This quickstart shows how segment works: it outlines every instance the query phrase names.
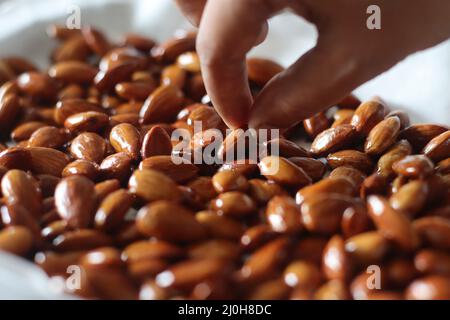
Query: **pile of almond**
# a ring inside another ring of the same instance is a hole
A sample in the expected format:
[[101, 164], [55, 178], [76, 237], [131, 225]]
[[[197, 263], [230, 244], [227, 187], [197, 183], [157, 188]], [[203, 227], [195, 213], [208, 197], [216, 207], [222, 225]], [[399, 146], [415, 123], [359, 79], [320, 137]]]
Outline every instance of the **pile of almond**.
[[[80, 286], [66, 291], [86, 298], [123, 299], [450, 299], [450, 132], [448, 126], [433, 124], [410, 124], [408, 115], [401, 111], [392, 111], [379, 99], [362, 102], [351, 96], [289, 130], [282, 137], [267, 142], [279, 146], [279, 155], [269, 154], [257, 163], [232, 161], [219, 166], [189, 163], [175, 164], [172, 160], [174, 141], [170, 138], [173, 130], [183, 128], [193, 133], [193, 123], [200, 120], [204, 131], [196, 134], [190, 143], [193, 150], [205, 148], [212, 142], [205, 133], [213, 128], [225, 132], [226, 126], [211, 105], [205, 91], [195, 48], [195, 33], [182, 33], [162, 44], [140, 35], [126, 35], [121, 43], [112, 43], [104, 34], [92, 27], [74, 30], [52, 25], [47, 32], [59, 44], [51, 53], [51, 67], [39, 71], [30, 61], [17, 57], [0, 58], [0, 167], [1, 189], [0, 250], [19, 255], [41, 267], [51, 277], [67, 278], [72, 275], [68, 268], [75, 266], [80, 269]], [[255, 95], [282, 67], [268, 59], [248, 59], [249, 82]], [[310, 148], [297, 144], [298, 138], [312, 142]], [[232, 132], [225, 142], [233, 142], [236, 133]]]

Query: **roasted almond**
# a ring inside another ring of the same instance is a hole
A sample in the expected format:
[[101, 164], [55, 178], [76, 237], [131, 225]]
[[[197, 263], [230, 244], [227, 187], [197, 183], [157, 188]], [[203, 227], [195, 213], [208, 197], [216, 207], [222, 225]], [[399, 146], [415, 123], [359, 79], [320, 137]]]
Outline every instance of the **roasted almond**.
[[381, 175], [387, 178], [392, 177], [395, 173], [392, 167], [394, 163], [411, 154], [412, 152], [412, 148], [410, 144], [407, 140], [401, 140], [393, 146], [384, 154], [379, 158], [377, 165], [377, 172]]
[[68, 140], [68, 136], [66, 132], [62, 129], [56, 127], [50, 126], [46, 126], [36, 130], [30, 137], [28, 140], [28, 146], [33, 147], [41, 147], [57, 149], [63, 146]]
[[32, 176], [21, 170], [9, 170], [3, 177], [1, 181], [1, 190], [3, 195], [6, 199], [7, 203], [12, 204], [18, 203], [27, 210], [35, 217], [40, 217], [42, 209], [42, 198], [40, 190], [36, 181]]
[[67, 165], [63, 170], [62, 173], [62, 177], [66, 177], [74, 175], [81, 175], [91, 180], [96, 180], [97, 177], [99, 172], [99, 168], [97, 164], [91, 161], [85, 160], [75, 160]]
[[418, 244], [418, 237], [416, 231], [406, 216], [402, 213], [392, 208], [387, 200], [380, 196], [376, 196], [372, 195], [367, 198], [368, 207], [369, 211], [369, 215], [379, 231], [385, 238], [392, 241], [406, 251], [410, 251], [416, 248]]
[[424, 146], [434, 138], [443, 133], [449, 130], [449, 128], [445, 126], [433, 124], [416, 124], [408, 127], [401, 132], [399, 137], [402, 139], [406, 139], [413, 146], [416, 151], [422, 150]]
[[329, 280], [340, 280], [345, 281], [351, 276], [352, 272], [352, 268], [351, 259], [349, 255], [345, 249], [345, 243], [341, 236], [335, 234], [329, 241], [324, 249], [323, 253], [322, 264], [322, 268], [325, 275]]
[[94, 111], [88, 111], [69, 116], [64, 123], [64, 127], [68, 129], [69, 131], [74, 132], [85, 132], [83, 131], [97, 132], [107, 126], [109, 122], [109, 119], [107, 115], [103, 113]]
[[101, 203], [95, 215], [95, 219], [94, 220], [96, 228], [107, 231], [112, 231], [118, 227], [122, 223], [125, 216], [128, 211], [133, 203], [133, 199], [132, 195], [125, 190], [121, 189], [113, 192], [108, 195]]
[[156, 86], [153, 82], [121, 82], [116, 85], [115, 88], [117, 95], [124, 99], [128, 100], [132, 100], [143, 101], [153, 92]]
[[393, 163], [392, 167], [395, 172], [404, 176], [412, 178], [417, 178], [421, 177], [423, 178], [429, 176], [433, 173], [434, 169], [434, 165], [429, 158], [423, 155], [411, 155], [403, 158], [394, 163]]
[[181, 193], [177, 187], [176, 183], [170, 178], [164, 174], [154, 170], [148, 169], [141, 170], [136, 170], [131, 177], [129, 181], [129, 191], [146, 201], [167, 200], [177, 201], [181, 199]]
[[386, 108], [382, 101], [378, 99], [373, 99], [363, 103], [356, 109], [354, 114], [351, 120], [351, 124], [355, 127], [357, 132], [367, 136], [372, 129], [380, 122], [384, 119]]
[[138, 229], [144, 234], [148, 236], [152, 236], [162, 240], [177, 242], [191, 242], [203, 239], [206, 235], [206, 230], [195, 218], [193, 213], [183, 207], [168, 201], [161, 200], [153, 203], [141, 209], [138, 213], [136, 220]]
[[297, 166], [285, 158], [281, 157], [273, 156], [267, 156], [260, 161], [258, 165], [260, 169], [261, 174], [267, 178], [276, 182], [282, 185], [293, 186], [302, 186], [310, 184], [312, 182], [311, 178], [307, 175], [303, 169]]
[[76, 114], [91, 111], [93, 111], [102, 113], [106, 113], [98, 104], [90, 102], [86, 100], [80, 99], [66, 99], [57, 103], [54, 115], [56, 123], [60, 125], [63, 125], [66, 119], [71, 116]]
[[178, 112], [182, 109], [183, 95], [182, 91], [176, 87], [172, 85], [164, 85], [157, 88], [145, 101], [140, 112], [144, 124], [152, 123], [165, 122], [175, 119]]
[[449, 130], [435, 137], [424, 147], [423, 152], [425, 155], [433, 161], [437, 162], [446, 158], [450, 157], [450, 130]]
[[109, 156], [104, 159], [103, 160], [100, 165], [100, 171], [101, 175], [105, 178], [112, 179], [117, 179], [121, 181], [126, 181], [129, 177], [131, 173], [131, 165], [133, 160], [128, 154], [124, 152], [119, 152], [121, 153], [116, 153]]
[[353, 183], [346, 179], [340, 178], [327, 178], [313, 184], [309, 186], [304, 187], [299, 190], [296, 195], [296, 200], [297, 204], [301, 204], [304, 200], [310, 196], [323, 193], [334, 193], [343, 195], [352, 196], [356, 194], [356, 188]]
[[398, 117], [390, 117], [383, 120], [373, 127], [370, 131], [365, 142], [364, 149], [365, 152], [370, 155], [379, 155], [383, 153], [390, 147], [394, 144], [397, 138], [400, 131], [400, 121]]
[[390, 197], [389, 202], [392, 208], [404, 212], [409, 217], [413, 217], [419, 213], [424, 207], [426, 203], [428, 196], [428, 184], [425, 182], [420, 180], [416, 180], [408, 183], [404, 185], [395, 193]]
[[33, 245], [33, 236], [30, 230], [25, 227], [21, 226], [12, 226], [4, 228], [0, 232], [0, 250], [8, 252], [17, 255], [21, 256], [25, 256], [32, 249]]
[[333, 169], [340, 166], [350, 166], [367, 173], [371, 171], [373, 167], [373, 164], [371, 160], [368, 155], [362, 152], [355, 150], [343, 150], [327, 155], [327, 162]]
[[94, 67], [89, 64], [83, 62], [77, 61], [64, 61], [56, 64], [51, 67], [48, 72], [49, 76], [55, 79], [68, 83], [86, 84], [91, 82], [97, 74], [98, 70]]
[[318, 134], [312, 143], [310, 152], [317, 156], [323, 156], [331, 152], [334, 152], [344, 148], [352, 143], [356, 135], [356, 129], [351, 125], [343, 125], [325, 130]]
[[325, 111], [321, 112], [320, 112], [313, 116], [304, 120], [303, 121], [303, 127], [310, 137], [314, 138], [319, 134], [324, 131], [330, 128], [331, 122], [331, 121], [328, 117]]
[[104, 158], [106, 150], [106, 141], [102, 137], [95, 133], [89, 132], [80, 133], [76, 138], [72, 140], [70, 148], [70, 152], [73, 157], [77, 159], [92, 161], [96, 163], [100, 163]]
[[301, 214], [300, 207], [296, 204], [294, 199], [288, 196], [275, 196], [268, 202], [267, 207], [265, 213], [267, 220], [271, 227], [275, 232], [284, 233], [297, 233], [303, 229], [301, 218]]
[[154, 156], [165, 155], [171, 155], [172, 149], [172, 145], [170, 137], [166, 131], [162, 128], [158, 126], [154, 126], [146, 133], [143, 139], [141, 151], [141, 155], [143, 159]]
[[450, 222], [448, 219], [441, 217], [424, 217], [414, 221], [413, 225], [420, 238], [426, 243], [430, 245], [435, 248], [446, 250], [449, 250], [450, 246]]
[[57, 186], [55, 192], [55, 204], [61, 218], [67, 221], [70, 226], [76, 228], [83, 228], [88, 227], [92, 224], [97, 206], [97, 200], [94, 185], [90, 180], [82, 176], [71, 176], [61, 180], [61, 181]]
[[256, 205], [252, 199], [244, 193], [237, 191], [230, 191], [222, 193], [213, 201], [212, 200], [211, 208], [222, 214], [229, 216], [234, 216], [239, 217], [248, 215], [254, 213], [256, 210]]
[[56, 96], [57, 88], [55, 82], [47, 75], [42, 73], [36, 72], [28, 72], [20, 75], [17, 80], [18, 85], [21, 91], [33, 97], [45, 99], [51, 99]]
[[110, 142], [114, 149], [118, 152], [124, 152], [134, 159], [135, 159], [139, 156], [139, 152], [141, 145], [141, 138], [140, 133], [137, 128], [130, 124], [126, 123], [121, 123], [112, 128], [110, 135]]
[[276, 75], [284, 70], [282, 66], [273, 61], [267, 59], [259, 58], [247, 58], [247, 70], [249, 79], [259, 85], [263, 86], [272, 78]]

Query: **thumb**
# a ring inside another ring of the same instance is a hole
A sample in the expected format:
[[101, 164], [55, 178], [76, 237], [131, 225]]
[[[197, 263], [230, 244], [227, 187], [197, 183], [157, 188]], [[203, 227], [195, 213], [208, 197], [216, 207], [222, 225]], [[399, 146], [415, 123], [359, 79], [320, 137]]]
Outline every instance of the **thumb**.
[[343, 98], [351, 91], [370, 77], [362, 72], [357, 58], [352, 58], [347, 49], [335, 48], [341, 42], [335, 41], [318, 43], [316, 47], [305, 54], [290, 67], [275, 77], [267, 84], [256, 98], [251, 110], [249, 124], [250, 128], [287, 128], [333, 105]]

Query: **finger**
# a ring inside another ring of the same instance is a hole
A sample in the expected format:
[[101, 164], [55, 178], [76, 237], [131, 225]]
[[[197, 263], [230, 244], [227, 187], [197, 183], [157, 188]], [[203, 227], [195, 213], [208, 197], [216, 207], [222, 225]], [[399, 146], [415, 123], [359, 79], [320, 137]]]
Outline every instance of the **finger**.
[[176, 0], [176, 2], [178, 6], [182, 12], [186, 17], [193, 25], [197, 26], [201, 23], [200, 22], [205, 5], [207, 0]]
[[[246, 54], [258, 41], [266, 28], [265, 24], [268, 17], [280, 7], [279, 3], [284, 1], [228, 0], [209, 0], [207, 4], [203, 15], [197, 40], [197, 48], [200, 58], [203, 75], [207, 91], [216, 109], [229, 127], [235, 128], [247, 125], [249, 111], [252, 103], [252, 99], [248, 83], [245, 60]], [[267, 4], [272, 2], [279, 4], [273, 6]]]
[[331, 106], [344, 97], [355, 88], [371, 77], [365, 72], [361, 72], [358, 66], [358, 60], [347, 53], [346, 49], [336, 48], [335, 43], [340, 43], [336, 38], [318, 44], [316, 47], [301, 57], [297, 62], [274, 78], [266, 85], [256, 99], [252, 108], [249, 123], [250, 128], [287, 128]]

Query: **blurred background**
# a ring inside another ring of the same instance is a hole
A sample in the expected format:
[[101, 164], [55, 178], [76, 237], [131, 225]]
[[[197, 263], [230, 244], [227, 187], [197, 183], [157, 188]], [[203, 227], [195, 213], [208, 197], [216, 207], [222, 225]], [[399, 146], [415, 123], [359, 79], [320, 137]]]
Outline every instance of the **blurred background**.
[[[46, 36], [46, 26], [52, 23], [65, 24], [67, 19], [74, 11], [74, 6], [80, 10], [81, 25], [91, 24], [101, 29], [113, 40], [119, 40], [121, 35], [128, 32], [136, 32], [150, 36], [159, 42], [168, 38], [178, 29], [191, 28], [187, 22], [179, 13], [172, 0], [0, 0], [0, 56], [17, 55], [26, 57], [45, 69], [48, 65], [48, 56], [55, 43]], [[397, 65], [396, 67], [359, 88], [355, 93], [363, 100], [375, 95], [381, 96], [393, 109], [407, 110], [411, 115], [413, 122], [432, 122], [450, 125], [450, 40], [438, 46], [414, 55]], [[287, 66], [315, 44], [317, 34], [314, 27], [292, 14], [287, 12], [271, 19], [269, 35], [266, 41], [252, 51], [251, 55], [269, 58]], [[48, 288], [44, 274], [26, 262], [0, 252], [0, 298], [48, 298], [63, 297]]]

